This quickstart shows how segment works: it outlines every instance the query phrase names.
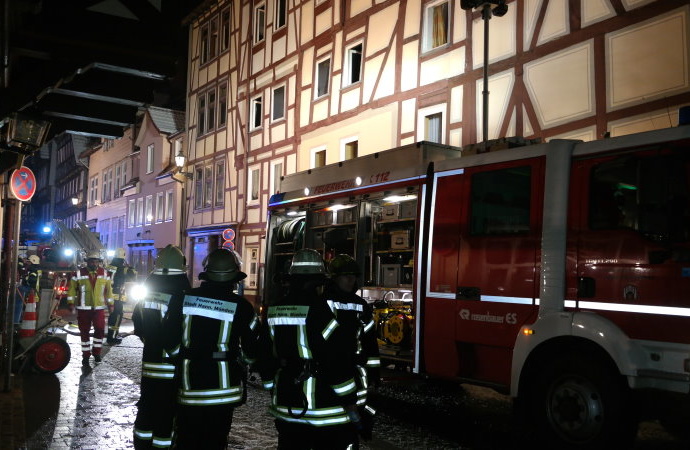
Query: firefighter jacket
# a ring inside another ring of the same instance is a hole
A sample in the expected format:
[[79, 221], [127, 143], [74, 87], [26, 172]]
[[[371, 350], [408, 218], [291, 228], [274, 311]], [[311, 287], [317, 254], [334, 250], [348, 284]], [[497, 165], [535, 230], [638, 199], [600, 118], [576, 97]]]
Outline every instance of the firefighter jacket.
[[268, 308], [267, 319], [261, 334], [261, 361], [258, 367], [265, 388], [272, 389], [271, 413], [279, 420], [316, 426], [332, 426], [346, 424], [349, 420], [345, 407], [356, 403], [355, 366], [343, 354], [351, 351], [352, 346], [336, 338], [339, 325], [330, 309], [313, 286], [292, 280], [289, 294], [275, 305]]
[[106, 269], [109, 273], [112, 280], [112, 287], [115, 300], [126, 301], [125, 288], [125, 283], [135, 281], [137, 272], [132, 268], [121, 258], [114, 258]]
[[77, 309], [105, 309], [109, 305], [113, 303], [113, 296], [111, 280], [106, 270], [99, 267], [94, 272], [90, 272], [85, 266], [73, 274], [70, 281], [67, 299], [69, 304], [75, 304]]
[[354, 292], [341, 291], [335, 283], [329, 282], [326, 287], [323, 297], [339, 326], [335, 332], [334, 339], [341, 340], [348, 350], [342, 353], [342, 357], [348, 359], [348, 364], [354, 365], [357, 370], [357, 405], [364, 405], [366, 401], [367, 388], [372, 384], [378, 384], [380, 377], [380, 358], [372, 307], [364, 300]]
[[145, 298], [136, 304], [132, 317], [134, 328], [134, 334], [138, 336], [144, 344], [142, 358], [142, 377], [147, 378], [172, 380], [174, 377], [175, 367], [169, 355], [164, 349], [163, 330], [163, 319], [171, 302], [180, 303], [185, 291], [191, 289], [187, 275], [179, 272], [164, 274], [156, 269], [146, 280], [147, 294]]
[[256, 359], [258, 346], [258, 320], [250, 303], [242, 297], [232, 292], [233, 282], [203, 281], [199, 287], [187, 291], [182, 298], [172, 297], [164, 323], [165, 348], [177, 361], [176, 373], [179, 378], [178, 403], [182, 405], [224, 405], [238, 406], [244, 401], [246, 366]]

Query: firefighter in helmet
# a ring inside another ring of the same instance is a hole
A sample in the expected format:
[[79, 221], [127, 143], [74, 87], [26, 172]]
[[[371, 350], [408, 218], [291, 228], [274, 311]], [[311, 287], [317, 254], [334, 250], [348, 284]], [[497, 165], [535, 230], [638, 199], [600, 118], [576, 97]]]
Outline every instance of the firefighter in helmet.
[[245, 398], [246, 364], [252, 363], [258, 352], [258, 320], [251, 304], [244, 298], [233, 292], [237, 283], [247, 276], [240, 269], [241, 261], [235, 252], [225, 249], [215, 249], [203, 261], [204, 271], [198, 275], [202, 282], [200, 287], [189, 290], [179, 302], [173, 297], [164, 322], [164, 334], [168, 351], [177, 357], [177, 374], [180, 381], [177, 399], [176, 448], [198, 448], [198, 442], [204, 442], [204, 449], [226, 449], [234, 408], [241, 405]]
[[262, 356], [258, 367], [265, 388], [272, 389], [270, 412], [276, 418], [275, 425], [278, 432], [278, 449], [344, 449], [357, 444], [357, 434], [353, 425], [357, 420], [355, 366], [343, 354], [351, 350], [351, 345], [343, 341], [342, 336], [336, 333], [339, 324], [321, 295], [326, 278], [325, 266], [319, 253], [310, 249], [303, 249], [296, 252], [288, 272], [288, 293], [276, 304], [268, 308], [266, 324], [262, 329], [260, 346]]
[[112, 279], [112, 285], [114, 296], [114, 304], [108, 318], [108, 328], [106, 341], [108, 345], [116, 345], [121, 343], [121, 338], [117, 337], [123, 316], [123, 304], [126, 300], [125, 283], [136, 280], [136, 271], [128, 265], [125, 259], [126, 254], [124, 248], [118, 248], [113, 259], [107, 269]]
[[[105, 309], [113, 303], [113, 296], [111, 280], [106, 270], [100, 266], [103, 260], [99, 251], [88, 252], [86, 259], [86, 266], [79, 269], [73, 273], [70, 282], [67, 300], [70, 310], [73, 311], [76, 303], [77, 317], [81, 337], [82, 353], [82, 364], [87, 366], [92, 352], [96, 363], [100, 363], [103, 342], [105, 333]], [[94, 329], [93, 350], [91, 344], [90, 331], [92, 324]]]
[[173, 440], [173, 424], [176, 401], [175, 397], [176, 385], [174, 378], [175, 367], [171, 357], [164, 349], [163, 332], [163, 319], [171, 303], [179, 303], [185, 292], [191, 288], [185, 269], [186, 261], [182, 251], [176, 246], [168, 245], [157, 254], [154, 269], [145, 282], [146, 290], [144, 299], [138, 303], [133, 312], [134, 333], [144, 342], [142, 357], [142, 375], [137, 416], [134, 425], [134, 449], [170, 448]]
[[361, 436], [366, 439], [371, 438], [374, 411], [367, 403], [367, 392], [369, 387], [378, 385], [380, 381], [380, 359], [372, 307], [356, 293], [358, 288], [357, 279], [361, 272], [355, 259], [346, 254], [339, 254], [331, 261], [328, 268], [330, 280], [326, 285], [324, 293], [324, 299], [338, 322], [339, 326], [335, 333], [340, 334], [340, 338], [350, 344], [350, 350], [341, 356], [350, 359], [350, 363], [357, 368], [357, 403], [361, 421], [358, 431]]

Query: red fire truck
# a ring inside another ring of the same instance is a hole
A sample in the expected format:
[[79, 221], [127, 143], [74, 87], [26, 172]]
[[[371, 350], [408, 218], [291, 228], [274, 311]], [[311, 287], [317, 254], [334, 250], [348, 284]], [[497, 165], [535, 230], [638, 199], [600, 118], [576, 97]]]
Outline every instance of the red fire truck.
[[651, 390], [686, 394], [690, 393], [690, 125], [591, 142], [561, 140], [512, 148], [510, 140], [479, 154], [423, 142], [284, 177], [281, 193], [270, 198], [264, 302], [271, 303], [280, 295], [280, 281], [293, 251], [305, 247], [320, 250], [326, 261], [341, 252], [354, 256], [363, 270], [361, 295], [376, 307], [382, 355], [392, 361], [408, 361], [414, 372], [493, 387], [515, 398], [525, 420], [551, 448], [624, 448], [636, 428], [632, 393]]

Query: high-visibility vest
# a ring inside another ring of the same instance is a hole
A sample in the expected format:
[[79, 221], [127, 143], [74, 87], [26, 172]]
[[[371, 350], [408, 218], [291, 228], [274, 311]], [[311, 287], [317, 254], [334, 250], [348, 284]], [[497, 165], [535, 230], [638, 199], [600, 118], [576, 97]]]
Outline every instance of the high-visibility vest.
[[[70, 282], [67, 300], [69, 304], [75, 304], [77, 309], [105, 309], [108, 305], [113, 304], [113, 299], [112, 282], [105, 269], [99, 267], [96, 271], [91, 272], [86, 268], [82, 268], [73, 274]], [[95, 283], [90, 282], [92, 277], [95, 278]]]

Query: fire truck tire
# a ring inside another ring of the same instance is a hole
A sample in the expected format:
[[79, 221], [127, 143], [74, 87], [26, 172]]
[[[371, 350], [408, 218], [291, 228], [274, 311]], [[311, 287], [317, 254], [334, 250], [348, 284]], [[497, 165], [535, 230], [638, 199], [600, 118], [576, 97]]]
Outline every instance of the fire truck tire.
[[629, 391], [618, 373], [607, 364], [591, 356], [581, 355], [558, 359], [552, 363], [542, 367], [538, 372], [528, 390], [529, 397], [526, 402], [529, 423], [534, 429], [532, 437], [543, 443], [545, 448], [574, 449], [596, 449], [631, 448], [637, 429], [637, 424], [631, 412]]
[[33, 353], [32, 357], [34, 368], [39, 372], [47, 374], [54, 374], [59, 372], [65, 368], [70, 361], [71, 353], [70, 348], [66, 341], [58, 337], [52, 336], [40, 342]]

